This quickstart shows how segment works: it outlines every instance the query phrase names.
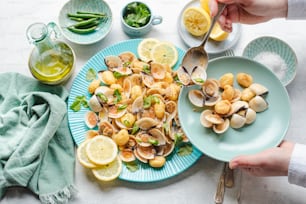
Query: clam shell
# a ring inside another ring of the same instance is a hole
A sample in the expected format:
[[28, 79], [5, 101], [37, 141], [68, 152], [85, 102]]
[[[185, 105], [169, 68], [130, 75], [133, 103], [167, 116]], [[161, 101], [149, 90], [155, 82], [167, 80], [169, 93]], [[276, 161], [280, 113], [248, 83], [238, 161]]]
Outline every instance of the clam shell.
[[192, 72], [190, 77], [194, 84], [201, 85], [203, 85], [207, 78], [207, 76], [206, 69], [203, 67], [195, 67]]
[[103, 108], [101, 104], [96, 96], [97, 95], [94, 95], [89, 99], [88, 104], [90, 109], [95, 112], [100, 112]]
[[266, 87], [262, 85], [257, 83], [254, 83], [250, 85], [249, 88], [258, 96], [263, 96], [267, 95], [269, 91], [267, 87], [266, 89]]
[[143, 163], [148, 163], [148, 159], [143, 158], [138, 152], [137, 149], [133, 149], [135, 150], [133, 151], [136, 158]]
[[148, 160], [153, 159], [154, 159], [156, 152], [155, 148], [152, 146], [145, 147], [138, 145], [136, 149], [137, 152], [139, 156], [143, 158]]
[[200, 116], [200, 121], [201, 125], [207, 128], [211, 128], [213, 125], [213, 123], [207, 120], [206, 117], [208, 115], [213, 114], [213, 112], [211, 110], [207, 109], [203, 111], [202, 112]]
[[149, 87], [150, 88], [154, 86], [155, 82], [153, 77], [152, 76], [145, 73], [141, 73], [143, 83], [147, 86], [145, 87]]
[[194, 89], [193, 89], [189, 91], [188, 94], [189, 101], [194, 105], [198, 107], [204, 107], [205, 103], [205, 97], [202, 91]]
[[175, 145], [174, 142], [170, 142], [172, 143], [166, 143], [163, 147], [163, 155], [161, 155], [165, 157], [171, 154], [174, 150], [175, 149]]
[[137, 114], [138, 112], [142, 112], [143, 110], [143, 98], [144, 97], [140, 96], [138, 97], [133, 101], [132, 106], [132, 112], [133, 114]]
[[230, 125], [230, 122], [228, 118], [227, 118], [223, 121], [225, 122], [221, 124], [217, 124], [213, 125], [213, 131], [218, 134], [221, 134], [227, 131]]
[[131, 63], [135, 60], [137, 59], [137, 58], [134, 53], [127, 51], [125, 52], [123, 52], [118, 55], [118, 56], [121, 60], [123, 63]]
[[88, 128], [92, 129], [92, 128], [96, 127], [96, 124], [97, 126], [99, 119], [98, 121], [98, 117], [97, 114], [93, 111], [88, 111], [87, 113], [86, 111], [85, 118], [85, 122]]
[[205, 115], [205, 119], [213, 124], [220, 124], [224, 123], [224, 119], [219, 115], [214, 113], [210, 114]]
[[246, 121], [246, 118], [240, 115], [235, 113], [236, 114], [233, 114], [230, 120], [230, 126], [235, 129], [237, 129], [243, 127]]
[[252, 109], [256, 112], [261, 112], [265, 111], [268, 107], [268, 104], [264, 98], [260, 96], [255, 96], [254, 98], [249, 101], [249, 107]]
[[117, 132], [115, 128], [110, 122], [106, 121], [101, 121], [103, 122], [99, 122], [98, 127], [99, 134], [111, 137]]
[[190, 76], [188, 72], [184, 67], [180, 66], [178, 70], [177, 71], [177, 76], [179, 80], [182, 84], [186, 86], [187, 85], [191, 84], [192, 81]]
[[108, 117], [111, 118], [119, 118], [123, 116], [127, 111], [127, 108], [123, 109], [124, 110], [119, 110], [119, 105], [111, 105], [113, 106], [109, 106], [108, 109]]
[[254, 122], [256, 119], [256, 113], [253, 109], [249, 108], [246, 110], [246, 116], [245, 114], [246, 120], [246, 124], [250, 124]]
[[162, 64], [153, 62], [149, 65], [152, 65], [150, 66], [151, 70], [151, 73], [154, 79], [160, 79], [160, 80], [165, 78], [166, 73], [166, 69]]
[[118, 56], [112, 55], [108, 55], [110, 56], [106, 56], [104, 59], [104, 61], [106, 65], [110, 71], [113, 71], [114, 68], [117, 68], [122, 67], [122, 61]]
[[139, 128], [143, 130], [147, 130], [158, 125], [158, 123], [155, 119], [148, 117], [143, 117], [136, 121], [136, 124]]
[[165, 145], [167, 141], [167, 140], [166, 136], [158, 129], [156, 128], [152, 128], [154, 129], [150, 129], [148, 132], [150, 135], [158, 141], [158, 144], [154, 146], [158, 146]]
[[123, 162], [131, 162], [136, 160], [136, 158], [132, 150], [130, 149], [121, 149], [123, 150], [119, 151], [119, 156]]

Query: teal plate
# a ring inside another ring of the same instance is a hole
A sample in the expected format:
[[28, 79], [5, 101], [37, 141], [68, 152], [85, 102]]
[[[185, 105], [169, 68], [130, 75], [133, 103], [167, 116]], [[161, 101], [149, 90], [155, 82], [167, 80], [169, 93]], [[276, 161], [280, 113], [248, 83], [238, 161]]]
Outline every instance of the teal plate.
[[[111, 31], [112, 23], [112, 14], [111, 10], [109, 6], [105, 1], [101, 0], [69, 0], [63, 7], [60, 12], [58, 17], [59, 25], [63, 35], [70, 41], [74, 43], [83, 45], [92, 44], [97, 42], [101, 40]], [[90, 33], [86, 34], [79, 34], [69, 31], [66, 27], [78, 22], [71, 20], [67, 17], [68, 12], [74, 14], [78, 11], [94, 12], [105, 13], [108, 18], [104, 19], [98, 26], [95, 32]]]
[[[278, 72], [275, 72], [276, 76], [280, 79], [283, 85], [286, 86], [295, 78], [296, 74], [297, 62], [297, 58], [295, 53], [291, 47], [285, 42], [280, 39], [273, 37], [268, 36], [264, 36], [255, 39], [250, 42], [245, 48], [243, 52], [243, 56], [260, 62], [258, 57], [262, 52], [262, 54], [267, 56], [266, 60], [270, 60], [266, 66], [272, 66], [271, 62], [277, 63], [272, 59], [267, 58], [271, 57], [266, 55], [268, 53], [272, 53], [276, 54], [283, 60], [286, 65], [284, 70], [278, 70]], [[273, 71], [273, 67], [269, 68]], [[276, 64], [275, 66], [280, 64]]]
[[[77, 145], [80, 145], [85, 139], [85, 134], [88, 129], [84, 121], [84, 116], [88, 109], [84, 108], [77, 112], [72, 111], [69, 107], [77, 96], [85, 95], [88, 101], [91, 97], [87, 90], [89, 84], [86, 80], [86, 74], [89, 68], [93, 68], [97, 72], [106, 68], [104, 61], [104, 57], [111, 55], [118, 55], [125, 51], [131, 51], [137, 55], [137, 47], [139, 43], [142, 39], [132, 39], [134, 40], [123, 41], [108, 47], [102, 50], [92, 57], [84, 66], [80, 71], [73, 82], [68, 101], [68, 121], [71, 133], [74, 140]], [[153, 182], [162, 180], [167, 179], [176, 175], [184, 171], [190, 167], [201, 157], [202, 153], [198, 149], [194, 147], [193, 151], [190, 155], [184, 156], [179, 156], [175, 153], [167, 157], [167, 161], [164, 167], [159, 169], [155, 169], [146, 164], [139, 162], [139, 169], [135, 172], [131, 172], [124, 166], [119, 178], [123, 180], [135, 182]], [[181, 49], [177, 47], [179, 58], [181, 60], [185, 52]], [[174, 69], [177, 69], [180, 63], [179, 61]]]
[[[230, 72], [235, 75], [240, 72], [244, 72], [253, 76], [254, 82], [259, 83], [267, 87], [269, 91], [266, 99], [269, 104], [269, 108], [265, 111], [257, 114], [256, 121], [252, 124], [239, 129], [234, 129], [230, 128], [224, 133], [220, 135], [216, 134], [210, 129], [203, 127], [200, 123], [200, 115], [202, 110], [197, 109], [189, 102], [188, 95], [188, 90], [200, 88], [197, 86], [188, 86], [181, 89], [178, 106], [178, 112], [182, 127], [192, 144], [205, 154], [215, 159], [226, 162], [230, 161], [233, 157], [244, 154], [251, 154], [259, 152], [268, 148], [277, 146], [283, 139], [288, 129], [291, 117], [291, 111], [288, 93], [280, 81], [269, 69], [257, 62], [246, 58], [238, 57], [222, 57], [209, 62], [207, 72], [208, 78], [213, 78], [218, 79], [224, 74]], [[238, 84], [235, 82], [234, 87], [239, 88]]]

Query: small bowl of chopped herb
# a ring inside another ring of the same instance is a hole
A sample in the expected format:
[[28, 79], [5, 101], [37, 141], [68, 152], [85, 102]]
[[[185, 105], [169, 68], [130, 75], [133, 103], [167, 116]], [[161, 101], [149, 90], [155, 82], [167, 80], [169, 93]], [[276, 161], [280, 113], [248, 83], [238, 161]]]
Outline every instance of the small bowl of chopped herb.
[[268, 36], [264, 36], [255, 39], [250, 42], [245, 48], [243, 52], [243, 56], [254, 60], [264, 65], [268, 68], [277, 76], [284, 86], [287, 86], [294, 78], [296, 74], [297, 59], [296, 55], [294, 51], [287, 43], [282, 40], [275, 37]]
[[105, 1], [101, 0], [86, 0], [88, 1], [80, 0], [69, 0], [63, 7], [60, 12], [58, 20], [63, 36], [73, 43], [86, 45], [95, 43], [101, 40], [110, 32], [112, 25], [112, 14], [111, 10], [109, 6]]
[[128, 35], [132, 37], [137, 37], [142, 36], [146, 34], [151, 30], [153, 26], [162, 23], [162, 19], [163, 20], [161, 16], [156, 16], [152, 15], [152, 12], [148, 5], [142, 2], [134, 1], [136, 2], [131, 2], [127, 4], [127, 5], [123, 7], [121, 17], [121, 24], [124, 32]]

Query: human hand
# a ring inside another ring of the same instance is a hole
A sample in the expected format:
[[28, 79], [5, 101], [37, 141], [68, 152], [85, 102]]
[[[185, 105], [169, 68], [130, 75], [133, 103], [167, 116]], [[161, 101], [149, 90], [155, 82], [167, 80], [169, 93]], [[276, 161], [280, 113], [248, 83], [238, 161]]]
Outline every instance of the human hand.
[[268, 149], [264, 151], [257, 154], [252, 155], [238, 156], [231, 160], [229, 164], [230, 168], [234, 169], [239, 168], [248, 173], [255, 176], [288, 176], [288, 168], [292, 152], [294, 147], [294, 143], [286, 141], [284, 141], [277, 147]]
[[287, 0], [268, 0], [270, 1], [264, 0], [210, 0], [209, 5], [212, 16], [216, 16], [218, 8], [217, 4], [218, 2], [223, 3], [227, 5], [219, 19], [219, 22], [223, 30], [228, 32], [232, 32], [232, 23], [254, 24], [268, 21], [274, 18], [286, 17], [287, 15], [288, 5]]

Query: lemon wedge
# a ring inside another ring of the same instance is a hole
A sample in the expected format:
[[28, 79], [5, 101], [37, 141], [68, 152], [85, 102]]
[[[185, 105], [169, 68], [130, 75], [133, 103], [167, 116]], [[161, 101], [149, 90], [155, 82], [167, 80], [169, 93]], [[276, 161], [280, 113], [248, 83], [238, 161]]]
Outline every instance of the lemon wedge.
[[110, 138], [106, 136], [100, 135], [99, 135], [89, 140], [91, 141], [87, 143], [86, 149], [86, 153], [88, 157], [89, 161], [97, 165], [105, 165], [110, 163], [115, 160], [116, 157], [118, 152], [118, 148], [115, 142]]
[[200, 0], [200, 2], [201, 8], [202, 8], [209, 14], [210, 14], [209, 1], [210, 0]]
[[86, 167], [87, 168], [95, 168], [96, 166], [96, 165], [89, 161], [86, 151], [86, 149], [87, 145], [90, 140], [85, 140], [85, 141], [81, 143], [77, 149], [77, 156], [78, 160], [82, 166]]
[[100, 166], [96, 168], [92, 169], [92, 171], [94, 175], [98, 180], [103, 181], [110, 181], [116, 179], [120, 174], [122, 170], [122, 162], [118, 155], [115, 159], [115, 160], [108, 164]]
[[191, 34], [195, 36], [201, 36], [205, 34], [208, 30], [211, 23], [211, 19], [207, 11], [200, 7], [188, 7], [183, 13], [183, 23], [187, 31]]
[[139, 44], [137, 48], [137, 52], [139, 57], [142, 61], [148, 62], [148, 61], [152, 60], [151, 57], [151, 53], [153, 46], [160, 42], [159, 41], [159, 40], [152, 38], [144, 38]]
[[217, 21], [213, 28], [210, 35], [210, 38], [216, 41], [222, 41], [226, 40], [229, 35], [229, 33], [224, 31], [224, 29], [223, 31], [219, 23]]
[[176, 48], [172, 43], [168, 42], [160, 42], [153, 46], [151, 53], [151, 57], [153, 61], [159, 63], [167, 65], [171, 67], [173, 67], [176, 63], [178, 60], [178, 52]]

